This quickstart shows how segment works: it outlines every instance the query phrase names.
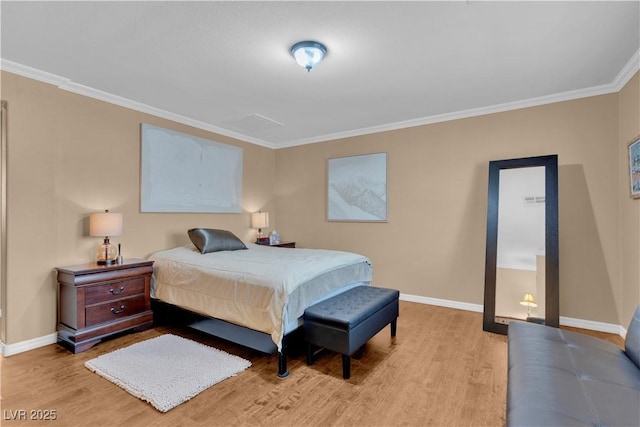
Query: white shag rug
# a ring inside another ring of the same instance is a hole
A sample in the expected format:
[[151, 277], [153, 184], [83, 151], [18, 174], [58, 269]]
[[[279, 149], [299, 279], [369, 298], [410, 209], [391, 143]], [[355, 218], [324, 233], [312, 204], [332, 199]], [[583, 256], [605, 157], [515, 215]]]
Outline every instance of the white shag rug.
[[246, 369], [251, 366], [251, 362], [217, 349], [171, 334], [166, 334], [112, 352], [85, 362], [87, 368], [124, 389], [131, 394], [148, 402], [161, 412], [165, 412], [190, 399], [209, 387]]

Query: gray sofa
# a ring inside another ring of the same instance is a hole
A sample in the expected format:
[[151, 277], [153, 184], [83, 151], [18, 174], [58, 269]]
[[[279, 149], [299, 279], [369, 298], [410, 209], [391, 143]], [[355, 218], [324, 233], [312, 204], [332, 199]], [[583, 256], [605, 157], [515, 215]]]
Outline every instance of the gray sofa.
[[640, 305], [636, 311], [627, 332], [624, 351], [612, 343], [578, 333], [526, 322], [513, 322], [509, 325], [508, 340], [508, 381], [506, 426], [640, 426]]

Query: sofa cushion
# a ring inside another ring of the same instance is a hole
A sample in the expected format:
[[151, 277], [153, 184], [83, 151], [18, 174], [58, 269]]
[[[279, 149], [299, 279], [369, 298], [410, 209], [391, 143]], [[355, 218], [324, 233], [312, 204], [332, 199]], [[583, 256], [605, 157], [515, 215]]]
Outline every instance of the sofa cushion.
[[640, 306], [638, 306], [633, 316], [628, 329], [625, 341], [625, 350], [628, 356], [635, 364], [640, 369]]

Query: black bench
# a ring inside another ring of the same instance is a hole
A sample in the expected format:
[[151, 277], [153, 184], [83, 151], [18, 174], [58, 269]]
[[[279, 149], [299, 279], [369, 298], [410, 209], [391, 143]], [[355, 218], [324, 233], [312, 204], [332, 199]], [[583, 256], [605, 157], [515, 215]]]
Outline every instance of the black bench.
[[396, 324], [399, 313], [399, 291], [395, 290], [368, 286], [358, 286], [307, 308], [304, 313], [304, 324], [305, 340], [307, 344], [307, 362], [310, 366], [314, 362], [313, 345], [343, 354], [342, 355], [343, 378], [348, 379], [350, 375], [350, 361], [351, 355], [388, 324], [391, 324], [391, 337], [396, 336]]

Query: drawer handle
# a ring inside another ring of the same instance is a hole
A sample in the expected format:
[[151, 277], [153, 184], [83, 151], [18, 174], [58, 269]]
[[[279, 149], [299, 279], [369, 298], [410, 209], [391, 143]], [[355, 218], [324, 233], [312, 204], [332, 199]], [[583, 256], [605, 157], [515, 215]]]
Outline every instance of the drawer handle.
[[125, 305], [123, 304], [122, 304], [119, 309], [120, 310], [117, 310], [112, 307], [111, 308], [111, 312], [114, 314], [118, 314], [122, 313], [125, 309]]
[[117, 295], [121, 294], [124, 290], [125, 289], [124, 286], [120, 286], [120, 287], [119, 291], [114, 291], [114, 289], [112, 288], [108, 291], [113, 295]]

